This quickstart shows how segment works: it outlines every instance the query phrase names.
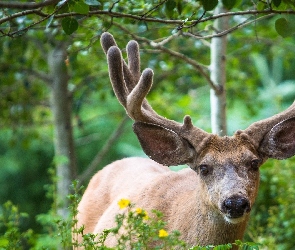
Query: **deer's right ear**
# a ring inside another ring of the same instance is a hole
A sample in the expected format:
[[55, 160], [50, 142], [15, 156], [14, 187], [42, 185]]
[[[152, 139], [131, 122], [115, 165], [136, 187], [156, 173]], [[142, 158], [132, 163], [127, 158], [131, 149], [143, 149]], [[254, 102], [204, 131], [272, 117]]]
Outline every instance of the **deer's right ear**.
[[270, 158], [281, 159], [285, 159], [295, 155], [295, 117], [292, 117], [281, 122], [272, 127], [272, 129], [265, 135], [263, 140], [260, 146], [260, 151], [265, 155]]
[[186, 140], [181, 137], [173, 131], [157, 125], [147, 123], [139, 122], [135, 122], [133, 126], [133, 130], [137, 136], [143, 150], [150, 158], [159, 163], [167, 166], [185, 164], [191, 162], [195, 153], [193, 146]]

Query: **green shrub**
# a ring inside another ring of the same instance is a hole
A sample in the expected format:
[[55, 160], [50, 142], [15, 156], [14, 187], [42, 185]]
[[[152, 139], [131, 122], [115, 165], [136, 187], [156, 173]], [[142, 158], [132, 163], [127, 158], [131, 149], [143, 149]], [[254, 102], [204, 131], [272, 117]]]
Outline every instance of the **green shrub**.
[[2, 206], [2, 208], [0, 212], [0, 229], [4, 228], [5, 232], [4, 235], [0, 236], [0, 249], [15, 249], [13, 250], [22, 249], [23, 242], [29, 242], [34, 239], [33, 235], [33, 231], [32, 230], [28, 230], [24, 232], [21, 232], [20, 227], [20, 221], [28, 216], [27, 214], [21, 213], [18, 210], [17, 206], [13, 205], [12, 202], [8, 201]]
[[295, 169], [294, 167], [295, 163], [295, 159], [293, 158], [283, 161], [269, 161], [261, 168], [261, 183], [258, 198], [256, 202], [255, 208], [252, 214], [248, 231], [248, 234], [251, 234], [251, 239], [269, 247], [267, 249], [285, 250], [295, 249], [295, 205], [294, 201], [295, 193], [295, 186], [291, 183], [294, 183]]
[[[160, 211], [154, 210], [149, 214], [142, 208], [138, 207], [126, 199], [122, 199], [118, 202], [121, 212], [115, 217], [116, 225], [114, 228], [106, 229], [100, 234], [84, 234], [84, 226], [77, 228], [77, 222], [78, 204], [80, 200], [79, 192], [81, 191], [77, 182], [73, 182], [74, 193], [69, 196], [71, 203], [70, 207], [71, 219], [67, 220], [63, 220], [51, 212], [38, 216], [38, 221], [44, 226], [44, 234], [35, 235], [31, 229], [21, 233], [19, 221], [28, 216], [19, 212], [16, 206], [9, 202], [5, 203], [0, 213], [0, 228], [5, 229], [6, 233], [0, 237], [0, 250], [5, 249], [17, 250], [28, 249], [45, 249], [49, 250], [58, 249], [75, 249], [82, 247], [87, 250], [121, 250], [125, 249], [142, 250], [147, 249], [152, 250], [169, 249], [189, 249], [184, 241], [180, 239], [181, 234], [177, 231], [168, 232], [166, 229], [166, 222], [163, 221], [163, 215]], [[227, 250], [232, 248], [232, 246], [239, 246], [239, 249], [259, 249], [258, 245], [254, 243], [244, 243], [237, 240], [236, 242], [217, 246], [208, 246], [204, 247], [196, 246], [189, 248], [191, 250], [204, 250], [208, 249], [219, 250]], [[106, 244], [108, 237], [116, 237], [118, 243], [113, 247], [108, 247]], [[78, 242], [78, 236], [82, 236], [83, 242]]]
[[[110, 250], [132, 249], [137, 250], [148, 249], [152, 250], [165, 249], [175, 249], [176, 247], [182, 249], [188, 249], [187, 244], [180, 239], [181, 234], [177, 231], [168, 232], [165, 230], [166, 224], [163, 220], [163, 214], [157, 210], [153, 210], [150, 216], [145, 210], [136, 206], [126, 199], [122, 199], [118, 202], [118, 206], [124, 211], [116, 215], [116, 227], [106, 230], [101, 235], [89, 234], [83, 235], [83, 227], [79, 229], [74, 230], [74, 234], [81, 234], [83, 239], [82, 243], [75, 242], [75, 246], [84, 246], [85, 249]], [[233, 243], [223, 245], [215, 246], [212, 245], [204, 247], [196, 246], [189, 248], [189, 250], [204, 250], [208, 249], [219, 250], [225, 250], [232, 249], [233, 246], [239, 246], [240, 249], [259, 249], [258, 244], [249, 242], [244, 243], [238, 240]], [[117, 237], [117, 245], [109, 249], [105, 244], [106, 239], [111, 235]]]

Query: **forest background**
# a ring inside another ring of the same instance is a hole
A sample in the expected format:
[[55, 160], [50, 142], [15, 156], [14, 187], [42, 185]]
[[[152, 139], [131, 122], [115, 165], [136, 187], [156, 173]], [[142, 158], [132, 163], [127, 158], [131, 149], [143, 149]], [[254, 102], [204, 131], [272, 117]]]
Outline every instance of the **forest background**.
[[[219, 1], [215, 0], [207, 1], [180, 0], [148, 1], [49, 0], [32, 2], [0, 1], [0, 148], [0, 215], [4, 210], [4, 203], [9, 200], [29, 216], [20, 221], [22, 231], [32, 228], [44, 244], [51, 240], [46, 223], [50, 218], [49, 211], [55, 210], [62, 216], [67, 216], [67, 203], [65, 198], [70, 192], [68, 187], [73, 179], [78, 179], [84, 186], [95, 172], [114, 160], [132, 156], [145, 156], [142, 151], [132, 130], [132, 121], [126, 118], [125, 112], [114, 96], [108, 76], [106, 59], [99, 42], [100, 36], [104, 31], [110, 31], [115, 37], [121, 49], [133, 38], [141, 44], [142, 68], [151, 67], [155, 72], [154, 86], [147, 99], [159, 114], [181, 122], [185, 114], [191, 115], [194, 125], [212, 132], [210, 98], [212, 101], [212, 92], [220, 90], [218, 80], [212, 80], [212, 40], [219, 37], [226, 45], [222, 51], [227, 61], [221, 77], [227, 83], [221, 88], [226, 102], [226, 114], [222, 119], [226, 129], [217, 132], [231, 134], [238, 129], [244, 129], [253, 122], [270, 116], [288, 107], [295, 100], [295, 2], [291, 0], [261, 1], [253, 0]], [[285, 161], [268, 161], [261, 169], [261, 182], [259, 194], [245, 239], [262, 243], [270, 249], [291, 249], [295, 247], [295, 180], [294, 157]], [[220, 19], [228, 23], [223, 29], [216, 28], [216, 24]], [[0, 233], [5, 233], [5, 227], [0, 223]], [[56, 202], [55, 196], [61, 197]]]

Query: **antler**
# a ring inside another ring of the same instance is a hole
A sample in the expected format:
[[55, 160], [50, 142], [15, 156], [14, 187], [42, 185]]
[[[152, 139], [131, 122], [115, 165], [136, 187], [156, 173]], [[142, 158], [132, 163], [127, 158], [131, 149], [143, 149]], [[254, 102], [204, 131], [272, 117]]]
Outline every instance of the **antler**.
[[[119, 101], [124, 107], [128, 114], [135, 122], [133, 127], [134, 131], [137, 135], [143, 149], [151, 158], [163, 164], [171, 165], [188, 163], [192, 161], [194, 155], [199, 153], [207, 143], [211, 135], [204, 131], [198, 128], [193, 126], [190, 116], [184, 116], [184, 124], [165, 118], [157, 114], [148, 103], [145, 98], [151, 88], [153, 81], [153, 73], [152, 69], [147, 68], [140, 74], [140, 64], [139, 47], [137, 41], [131, 41], [127, 44], [128, 64], [123, 60], [121, 52], [116, 43], [112, 35], [108, 33], [104, 33], [101, 38], [101, 43], [108, 60], [109, 72], [110, 77], [114, 91]], [[291, 156], [295, 154], [295, 135], [293, 127], [295, 126], [295, 101], [288, 109], [272, 117], [252, 124], [245, 131], [237, 131], [235, 134], [245, 136], [250, 141], [257, 151], [266, 156], [279, 159], [283, 159]]]
[[200, 129], [193, 126], [190, 116], [184, 116], [184, 124], [179, 123], [165, 118], [157, 114], [148, 103], [145, 98], [148, 93], [149, 92], [153, 82], [153, 70], [147, 67], [140, 75], [140, 66], [139, 47], [137, 41], [131, 41], [128, 43], [126, 48], [128, 56], [128, 66], [122, 58], [122, 54], [113, 37], [110, 33], [104, 32], [101, 37], [101, 43], [108, 60], [109, 69], [109, 73], [113, 88], [116, 95], [121, 104], [124, 106], [128, 115], [137, 122], [140, 122], [158, 125], [174, 131], [175, 132], [181, 134], [186, 134], [187, 130], [193, 130], [197, 137], [202, 140], [202, 139], [209, 134]]

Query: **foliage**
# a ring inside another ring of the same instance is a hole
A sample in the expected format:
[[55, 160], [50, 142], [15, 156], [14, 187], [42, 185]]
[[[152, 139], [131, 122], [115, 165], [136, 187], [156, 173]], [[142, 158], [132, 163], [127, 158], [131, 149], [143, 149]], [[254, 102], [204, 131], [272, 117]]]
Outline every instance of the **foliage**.
[[[187, 249], [186, 243], [180, 239], [181, 235], [178, 231], [168, 232], [165, 229], [166, 222], [163, 221], [163, 214], [159, 211], [153, 210], [149, 216], [144, 209], [137, 207], [128, 200], [124, 199], [120, 200], [118, 204], [122, 212], [116, 215], [116, 227], [104, 230], [100, 235], [83, 233], [84, 226], [77, 228], [77, 207], [80, 200], [79, 194], [83, 188], [78, 188], [78, 182], [74, 181], [72, 185], [74, 192], [69, 198], [71, 202], [70, 208], [73, 219], [67, 220], [57, 219], [53, 214], [48, 214], [52, 230], [47, 231], [47, 237], [51, 235], [51, 239], [34, 234], [32, 230], [28, 230], [25, 232], [20, 232], [19, 224], [19, 220], [27, 216], [19, 212], [17, 208], [11, 202], [7, 202], [0, 214], [0, 228], [5, 227], [7, 233], [0, 237], [0, 249], [15, 249], [19, 250], [24, 249], [28, 246], [32, 249], [68, 249], [72, 246], [75, 250], [78, 246], [87, 249], [113, 250], [116, 249], [173, 249], [177, 247], [181, 249]], [[232, 249], [232, 246], [237, 246], [241, 249], [255, 250], [259, 248], [258, 244], [250, 242], [244, 243], [238, 240], [233, 243], [229, 244], [214, 246], [192, 246], [189, 250], [204, 250], [208, 249], [219, 250], [227, 250]], [[116, 238], [117, 245], [113, 247], [107, 247], [106, 242], [109, 236]], [[79, 234], [83, 238], [82, 242], [78, 242]]]
[[[40, 9], [27, 9], [7, 7], [0, 8], [0, 25], [1, 31], [0, 48], [0, 127], [0, 181], [1, 185], [0, 202], [9, 200], [18, 205], [19, 210], [27, 212], [28, 216], [19, 221], [20, 232], [26, 232], [31, 226], [44, 244], [51, 244], [57, 225], [52, 219], [54, 215], [46, 212], [51, 209], [51, 200], [46, 199], [43, 187], [50, 182], [46, 172], [52, 164], [53, 151], [52, 140], [52, 119], [49, 107], [49, 99], [47, 54], [60, 42], [64, 42], [68, 52], [68, 66], [71, 76], [69, 89], [73, 102], [73, 117], [79, 174], [84, 171], [115, 129], [124, 115], [113, 94], [109, 83], [106, 60], [98, 41], [101, 33], [106, 30], [116, 35], [117, 42], [123, 49], [129, 39], [136, 39], [140, 43], [142, 67], [151, 67], [155, 72], [154, 86], [148, 97], [150, 103], [163, 116], [180, 121], [185, 114], [191, 114], [195, 124], [209, 132], [210, 128], [209, 85], [193, 66], [157, 47], [151, 46], [161, 44], [167, 49], [181, 53], [185, 57], [196, 60], [208, 73], [209, 69], [210, 40], [213, 36], [212, 22], [218, 17], [214, 15], [213, 11], [218, 1], [180, 1], [176, 0], [144, 1], [71, 0], [61, 1], [55, 6], [44, 6]], [[284, 0], [260, 1], [222, 0], [223, 5], [230, 10], [230, 29], [225, 32], [228, 36], [227, 71], [228, 121], [229, 131], [244, 128], [252, 122], [276, 113], [289, 105], [295, 99], [294, 92], [294, 1]], [[295, 234], [291, 217], [293, 209], [292, 201], [294, 184], [291, 160], [283, 163], [268, 163], [262, 170], [262, 180], [257, 207], [253, 214], [253, 224], [261, 226], [248, 230], [252, 240], [283, 249], [294, 249]], [[112, 147], [97, 169], [116, 159], [136, 155], [142, 155], [129, 123], [122, 136]], [[34, 222], [36, 214], [41, 225]], [[27, 1], [21, 1], [23, 7]], [[53, 1], [37, 1], [40, 3]], [[8, 4], [14, 1], [4, 1]]]
[[253, 242], [243, 242], [239, 240], [237, 240], [233, 243], [230, 243], [222, 245], [212, 246], [214, 245], [204, 246], [206, 247], [195, 246], [188, 249], [191, 250], [229, 250], [233, 248], [234, 247], [238, 247], [238, 249], [245, 250], [259, 250], [259, 246], [262, 244], [258, 244]]
[[295, 207], [294, 203], [295, 187], [292, 185], [295, 172], [294, 166], [295, 160], [291, 158], [290, 160], [281, 162], [275, 161], [270, 161], [262, 167], [261, 175], [261, 186], [255, 208], [252, 214], [248, 233], [253, 241], [258, 242], [269, 247], [269, 249], [277, 249], [281, 250], [288, 249], [292, 249], [295, 247], [294, 230], [295, 222], [294, 215]]
[[[45, 185], [50, 183], [50, 179], [47, 173], [52, 159], [53, 151], [52, 146], [47, 141], [48, 134], [43, 134], [37, 129], [26, 128], [22, 129], [18, 128], [17, 130], [13, 131], [6, 129], [2, 129], [0, 136], [0, 150], [1, 148], [0, 159], [1, 164], [0, 171], [0, 181], [1, 185], [0, 194], [0, 198], [1, 202], [9, 200], [14, 204], [17, 204], [17, 208], [21, 211], [25, 211], [28, 215], [26, 219], [19, 221], [22, 229], [29, 228], [34, 228], [34, 230], [41, 230], [40, 225], [35, 221], [34, 216], [38, 214], [47, 212], [52, 202], [51, 198], [47, 199], [44, 187]], [[0, 228], [0, 234], [3, 232]], [[2, 205], [0, 204], [0, 210]]]
[[[105, 244], [108, 237], [116, 237], [117, 245], [109, 249], [170, 249], [176, 246], [185, 246], [185, 242], [181, 241], [179, 232], [175, 231], [168, 233], [164, 228], [166, 224], [162, 219], [163, 215], [158, 211], [152, 211], [152, 215], [148, 215], [146, 211], [141, 208], [135, 207], [135, 205], [130, 203], [124, 207], [120, 205], [121, 209], [124, 209], [123, 213], [117, 214], [115, 219], [117, 226], [114, 228], [105, 230], [102, 234], [95, 237], [82, 234], [84, 241], [86, 238], [86, 245], [89, 245], [89, 238], [99, 239], [95, 248], [91, 249], [102, 249], [105, 247], [108, 249]], [[85, 241], [81, 244], [85, 247]]]
[[[218, 15], [216, 17], [212, 12], [217, 6], [220, 1], [225, 8], [234, 12], [234, 15], [244, 15], [248, 10], [252, 14], [262, 14], [266, 16], [270, 14], [287, 14], [278, 19], [275, 24], [276, 31], [283, 37], [291, 36], [295, 33], [294, 24], [290, 18], [290, 14], [294, 14], [295, 6], [294, 2], [289, 0], [284, 0], [262, 1], [257, 0], [253, 1], [230, 0], [196, 0], [182, 1], [178, 0], [148, 1], [133, 1], [121, 0], [117, 1], [105, 0], [61, 0], [37, 5], [39, 3], [29, 5], [25, 3], [14, 4], [9, 2], [0, 2], [0, 7], [4, 7], [1, 12], [0, 24], [3, 28], [2, 35], [12, 37], [22, 35], [27, 31], [40, 26], [46, 22], [46, 28], [52, 27], [61, 26], [66, 35], [70, 35], [78, 31], [79, 28], [85, 27], [84, 17], [88, 19], [99, 17], [103, 20], [101, 25], [108, 29], [113, 23], [114, 19], [120, 18], [125, 23], [133, 23], [138, 20], [142, 27], [148, 26], [148, 23], [160, 23], [173, 24], [175, 29], [187, 31], [192, 28], [200, 24], [209, 20], [220, 18]], [[18, 12], [19, 8], [28, 11]], [[13, 29], [15, 24], [19, 28]], [[38, 9], [39, 5], [43, 9]], [[207, 33], [205, 28], [203, 32]], [[30, 14], [34, 14], [33, 18]]]
[[22, 241], [28, 241], [33, 238], [32, 236], [34, 231], [30, 230], [30, 229], [24, 232], [21, 232], [20, 227], [20, 220], [25, 219], [28, 215], [24, 213], [19, 213], [19, 212], [18, 208], [9, 201], [3, 205], [2, 210], [0, 210], [0, 229], [5, 229], [5, 232], [3, 236], [0, 236], [0, 249], [22, 249]]

